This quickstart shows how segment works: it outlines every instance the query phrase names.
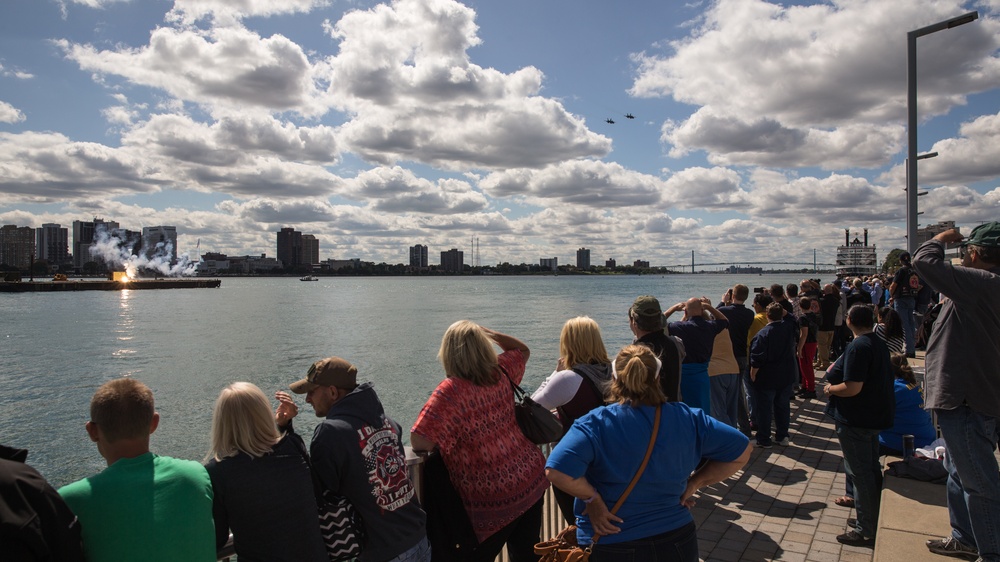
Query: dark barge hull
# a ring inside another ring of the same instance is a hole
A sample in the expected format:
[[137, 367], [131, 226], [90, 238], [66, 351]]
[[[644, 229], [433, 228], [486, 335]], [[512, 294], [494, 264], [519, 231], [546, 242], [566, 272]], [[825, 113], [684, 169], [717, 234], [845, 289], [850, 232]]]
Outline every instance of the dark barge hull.
[[221, 284], [221, 279], [167, 279], [145, 280], [140, 279], [126, 282], [114, 281], [93, 281], [15, 282], [0, 282], [0, 292], [43, 292], [86, 291], [101, 290], [106, 291], [189, 288], [218, 288]]

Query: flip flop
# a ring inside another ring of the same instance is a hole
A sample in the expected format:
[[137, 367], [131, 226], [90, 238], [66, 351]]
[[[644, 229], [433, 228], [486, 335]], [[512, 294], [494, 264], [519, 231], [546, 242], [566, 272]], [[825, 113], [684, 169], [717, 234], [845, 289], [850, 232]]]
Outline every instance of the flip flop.
[[849, 507], [851, 508], [855, 507], [855, 503], [854, 499], [848, 496], [842, 496], [833, 500], [836, 505], [845, 507]]

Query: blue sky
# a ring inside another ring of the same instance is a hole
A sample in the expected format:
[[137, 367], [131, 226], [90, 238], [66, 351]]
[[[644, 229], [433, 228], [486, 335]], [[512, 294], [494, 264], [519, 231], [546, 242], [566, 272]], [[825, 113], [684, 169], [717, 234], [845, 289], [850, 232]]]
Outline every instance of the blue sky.
[[782, 261], [830, 263], [845, 229], [868, 229], [881, 254], [904, 245], [905, 32], [978, 9], [979, 21], [919, 39], [919, 152], [938, 151], [941, 156], [920, 162], [922, 224], [952, 219], [967, 230], [982, 220], [1000, 220], [1000, 1], [864, 0], [792, 3], [734, 0], [689, 3], [655, 2], [402, 0], [390, 3], [305, 0], [9, 0], [0, 4], [0, 223], [33, 226], [102, 217], [128, 227], [177, 225], [179, 251], [204, 251], [275, 255], [275, 232], [286, 225], [319, 237], [321, 258], [404, 262], [410, 244], [428, 244], [431, 256], [479, 237], [482, 264], [554, 257], [571, 264], [579, 247], [591, 248], [593, 262], [647, 260], [654, 264], [686, 263], [695, 249], [698, 263]]

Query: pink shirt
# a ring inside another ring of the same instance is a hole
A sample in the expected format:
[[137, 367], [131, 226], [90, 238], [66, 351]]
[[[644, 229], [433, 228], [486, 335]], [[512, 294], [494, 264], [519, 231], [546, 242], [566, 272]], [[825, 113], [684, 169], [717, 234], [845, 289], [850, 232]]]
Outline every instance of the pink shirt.
[[[481, 542], [518, 518], [541, 498], [549, 485], [544, 473], [544, 457], [539, 448], [524, 436], [515, 420], [513, 391], [502, 373], [498, 372], [499, 382], [491, 386], [478, 386], [465, 379], [450, 376], [440, 383], [422, 409], [411, 431], [437, 444], [455, 487], [463, 501], [477, 537]], [[524, 375], [526, 361], [520, 350], [510, 350], [499, 355], [498, 361], [515, 383], [519, 383]]]

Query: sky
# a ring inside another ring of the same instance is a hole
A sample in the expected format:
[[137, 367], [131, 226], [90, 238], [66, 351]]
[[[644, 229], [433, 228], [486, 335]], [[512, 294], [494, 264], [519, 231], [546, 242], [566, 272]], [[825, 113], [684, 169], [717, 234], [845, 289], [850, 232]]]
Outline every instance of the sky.
[[978, 21], [918, 38], [918, 152], [940, 153], [919, 163], [921, 225], [953, 219], [964, 231], [1000, 216], [1000, 0], [850, 0], [781, 3], [752, 0], [610, 2], [591, 0], [400, 0], [383, 3], [355, 0], [7, 0], [0, 4], [0, 223], [35, 227], [100, 217], [132, 230], [159, 225], [177, 226], [179, 253], [276, 254], [276, 231], [287, 226], [319, 238], [321, 258], [406, 263], [409, 245], [427, 244], [431, 260], [452, 247], [465, 251], [465, 262], [486, 265], [557, 257], [560, 264], [574, 264], [577, 248], [590, 248], [592, 263], [648, 261], [653, 265], [703, 263], [831, 263], [847, 229], [878, 247], [880, 260], [893, 248], [905, 247], [906, 32], [977, 9]]

